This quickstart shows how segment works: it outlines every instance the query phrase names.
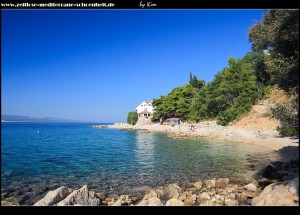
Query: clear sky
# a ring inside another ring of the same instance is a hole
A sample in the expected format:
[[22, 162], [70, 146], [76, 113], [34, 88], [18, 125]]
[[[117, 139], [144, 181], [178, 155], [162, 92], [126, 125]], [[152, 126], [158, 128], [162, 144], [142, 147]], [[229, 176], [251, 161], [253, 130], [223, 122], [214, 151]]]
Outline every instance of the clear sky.
[[1, 96], [2, 114], [17, 115], [23, 115], [35, 117], [53, 117], [100, 122], [126, 122], [128, 112], [135, 111], [135, 107], [144, 100], [150, 100], [167, 94], [174, 88], [188, 83], [190, 71], [199, 78], [209, 82], [213, 80], [214, 76], [226, 66], [228, 57], [242, 58], [251, 49], [251, 45], [248, 41], [248, 28], [258, 21], [262, 20], [263, 10], [140, 10], [2, 10], [1, 48], [2, 53], [1, 84]]

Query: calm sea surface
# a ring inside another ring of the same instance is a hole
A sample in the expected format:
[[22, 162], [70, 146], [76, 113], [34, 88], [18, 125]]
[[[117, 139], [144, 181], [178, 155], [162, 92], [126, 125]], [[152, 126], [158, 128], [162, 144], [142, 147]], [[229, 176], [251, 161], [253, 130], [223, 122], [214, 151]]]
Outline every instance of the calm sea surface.
[[156, 187], [170, 183], [177, 183], [183, 186], [187, 186], [189, 182], [194, 182], [200, 179], [207, 179], [223, 177], [228, 177], [232, 180], [251, 180], [249, 171], [254, 171], [265, 165], [277, 155], [268, 149], [256, 146], [229, 142], [217, 142], [198, 139], [177, 139], [168, 138], [165, 133], [154, 132], [146, 133], [139, 131], [122, 131], [114, 129], [96, 129], [87, 127], [93, 124], [79, 123], [15, 123], [1, 123], [1, 186], [2, 200], [8, 200], [12, 199], [22, 204], [32, 204], [41, 198], [49, 191], [63, 185], [73, 188], [80, 188], [86, 183], [97, 192], [101, 192], [121, 194], [132, 194], [141, 193], [149, 187]]

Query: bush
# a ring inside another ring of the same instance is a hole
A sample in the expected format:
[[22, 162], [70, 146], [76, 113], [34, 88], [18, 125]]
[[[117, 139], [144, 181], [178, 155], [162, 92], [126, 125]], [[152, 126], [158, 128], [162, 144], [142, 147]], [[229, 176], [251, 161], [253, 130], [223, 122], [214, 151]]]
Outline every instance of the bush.
[[299, 106], [299, 96], [297, 95], [292, 95], [289, 100], [286, 104], [277, 104], [273, 107], [271, 109], [272, 114], [275, 118], [279, 120], [282, 126], [289, 127], [296, 129], [300, 128], [299, 127], [299, 116], [298, 112]]
[[137, 113], [133, 111], [134, 112], [129, 112], [127, 118], [127, 123], [133, 125], [135, 125], [137, 123], [138, 119], [138, 114]]
[[280, 135], [284, 137], [288, 137], [293, 136], [298, 134], [297, 130], [294, 127], [290, 126], [282, 125], [284, 126], [279, 126], [275, 129], [279, 132]]
[[271, 89], [272, 91], [272, 86], [268, 85], [269, 86], [264, 87], [263, 92], [263, 98], [266, 99], [270, 97]]

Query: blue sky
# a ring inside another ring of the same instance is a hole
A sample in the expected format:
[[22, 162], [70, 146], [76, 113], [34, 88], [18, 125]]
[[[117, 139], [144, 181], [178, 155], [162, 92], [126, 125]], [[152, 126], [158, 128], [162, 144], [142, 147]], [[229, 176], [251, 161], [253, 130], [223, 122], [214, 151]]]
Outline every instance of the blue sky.
[[100, 122], [126, 122], [128, 112], [134, 111], [136, 106], [144, 100], [150, 100], [167, 94], [174, 88], [188, 83], [190, 71], [199, 78], [209, 82], [213, 80], [214, 76], [226, 66], [228, 57], [242, 58], [251, 49], [251, 45], [248, 41], [248, 28], [262, 19], [263, 10], [141, 10], [2, 10], [1, 46], [2, 50], [1, 94], [2, 114], [19, 115], [38, 117], [55, 117]]

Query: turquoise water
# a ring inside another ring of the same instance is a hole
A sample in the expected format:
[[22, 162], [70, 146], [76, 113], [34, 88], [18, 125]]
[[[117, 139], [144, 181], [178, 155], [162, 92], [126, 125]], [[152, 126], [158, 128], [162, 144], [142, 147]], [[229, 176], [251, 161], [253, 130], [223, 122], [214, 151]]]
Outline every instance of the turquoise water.
[[[134, 194], [142, 191], [148, 187], [156, 187], [170, 183], [177, 183], [184, 185], [197, 180], [224, 177], [228, 177], [232, 179], [243, 179], [249, 169], [249, 165], [253, 160], [254, 152], [257, 152], [257, 146], [227, 142], [217, 142], [201, 140], [176, 139], [168, 138], [165, 133], [154, 132], [146, 133], [139, 131], [122, 131], [115, 129], [99, 129], [87, 128], [92, 124], [80, 123], [1, 123], [1, 177], [2, 199], [14, 198], [22, 204], [32, 204], [45, 195], [48, 191], [63, 185], [73, 188], [78, 188], [86, 184], [90, 185], [95, 191], [100, 192], [123, 194]], [[267, 164], [269, 158], [261, 155], [256, 164]], [[269, 149], [261, 149], [260, 153], [270, 153]]]

